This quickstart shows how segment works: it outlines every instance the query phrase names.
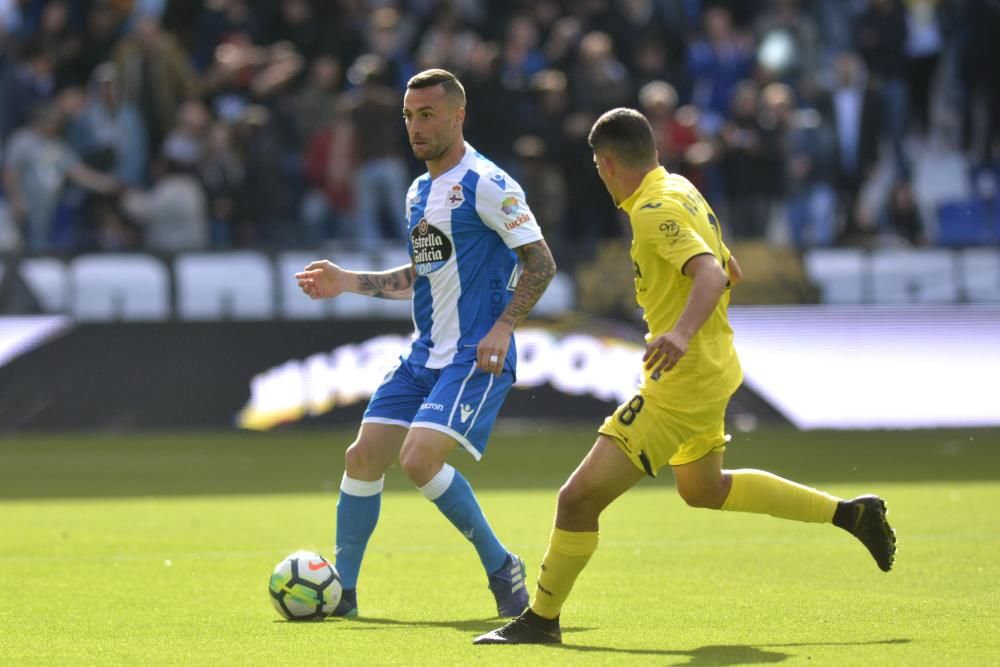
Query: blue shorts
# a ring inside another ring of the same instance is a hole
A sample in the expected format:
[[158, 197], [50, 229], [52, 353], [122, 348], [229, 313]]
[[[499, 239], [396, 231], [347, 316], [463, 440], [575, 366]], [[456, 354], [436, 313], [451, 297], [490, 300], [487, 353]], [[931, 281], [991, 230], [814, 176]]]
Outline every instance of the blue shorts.
[[446, 433], [462, 445], [478, 460], [482, 457], [499, 410], [513, 383], [514, 374], [508, 369], [499, 377], [476, 368], [475, 360], [454, 363], [441, 369], [430, 369], [410, 363], [408, 359], [401, 359], [397, 367], [390, 372], [372, 397], [362, 419], [362, 423], [378, 423], [402, 426], [427, 428]]

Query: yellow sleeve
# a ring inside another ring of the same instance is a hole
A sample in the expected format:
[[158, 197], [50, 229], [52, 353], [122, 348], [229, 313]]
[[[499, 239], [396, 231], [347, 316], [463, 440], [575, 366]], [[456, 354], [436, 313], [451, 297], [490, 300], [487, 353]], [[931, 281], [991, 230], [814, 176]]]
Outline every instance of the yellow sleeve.
[[682, 272], [685, 265], [691, 258], [701, 254], [715, 254], [708, 243], [693, 227], [690, 214], [681, 206], [666, 206], [656, 209], [641, 209], [638, 215], [634, 227], [637, 244], [644, 253], [655, 254], [670, 263], [678, 272]]

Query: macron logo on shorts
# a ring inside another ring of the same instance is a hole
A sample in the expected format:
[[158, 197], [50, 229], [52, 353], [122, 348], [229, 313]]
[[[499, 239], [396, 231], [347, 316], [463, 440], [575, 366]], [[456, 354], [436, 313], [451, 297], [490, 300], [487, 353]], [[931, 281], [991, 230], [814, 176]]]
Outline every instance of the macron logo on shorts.
[[472, 406], [468, 404], [462, 404], [460, 407], [460, 417], [461, 423], [465, 423], [472, 414], [473, 410]]
[[445, 408], [443, 404], [437, 403], [426, 402], [421, 404], [420, 409], [428, 409], [443, 412]]

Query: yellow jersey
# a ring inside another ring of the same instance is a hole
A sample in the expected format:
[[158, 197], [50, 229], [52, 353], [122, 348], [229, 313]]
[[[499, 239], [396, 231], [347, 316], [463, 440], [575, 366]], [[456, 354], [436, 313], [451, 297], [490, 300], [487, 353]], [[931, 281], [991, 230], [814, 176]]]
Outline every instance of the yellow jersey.
[[[702, 254], [712, 254], [725, 271], [732, 254], [723, 241], [719, 223], [710, 206], [690, 181], [680, 175], [668, 173], [662, 166], [647, 173], [635, 192], [619, 205], [629, 216], [633, 235], [630, 253], [634, 265], [636, 298], [648, 327], [647, 340], [672, 330], [687, 304], [694, 280], [682, 273], [688, 260]], [[733, 342], [733, 333], [727, 314], [730, 294], [728, 285], [714, 311], [690, 340], [687, 352], [673, 369], [656, 377], [644, 372], [643, 388], [677, 404], [700, 404], [726, 398], [734, 392], [742, 381], [742, 371]]]

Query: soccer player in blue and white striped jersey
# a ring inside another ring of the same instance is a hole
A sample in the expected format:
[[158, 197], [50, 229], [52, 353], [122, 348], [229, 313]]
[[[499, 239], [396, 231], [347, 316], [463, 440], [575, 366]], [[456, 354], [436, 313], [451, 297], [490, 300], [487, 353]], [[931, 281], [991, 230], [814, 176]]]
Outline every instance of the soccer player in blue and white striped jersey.
[[527, 605], [523, 560], [506, 549], [491, 529], [467, 480], [445, 460], [458, 445], [480, 460], [502, 402], [514, 381], [517, 357], [512, 334], [543, 293], [555, 272], [555, 264], [519, 184], [463, 140], [466, 97], [460, 82], [449, 72], [432, 68], [409, 80], [402, 113], [415, 157], [426, 162], [428, 171], [412, 183], [406, 200], [411, 263], [379, 273], [352, 272], [326, 260], [314, 262], [296, 276], [300, 288], [312, 298], [331, 298], [345, 292], [413, 301], [414, 342], [374, 394], [366, 410], [357, 439], [347, 450], [337, 514], [336, 563], [345, 591], [335, 615], [357, 615], [357, 582], [364, 551], [377, 522], [385, 471], [398, 455], [402, 470], [474, 546], [486, 572], [500, 616], [516, 617]]

